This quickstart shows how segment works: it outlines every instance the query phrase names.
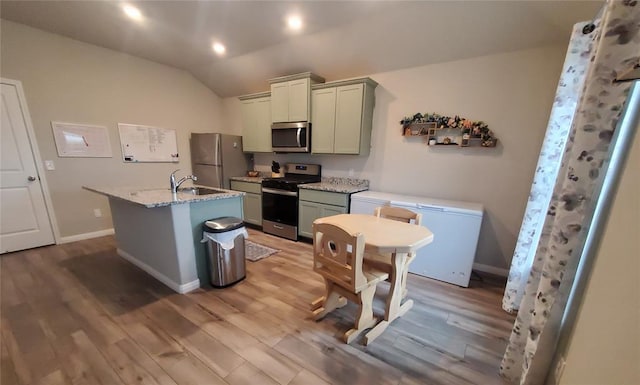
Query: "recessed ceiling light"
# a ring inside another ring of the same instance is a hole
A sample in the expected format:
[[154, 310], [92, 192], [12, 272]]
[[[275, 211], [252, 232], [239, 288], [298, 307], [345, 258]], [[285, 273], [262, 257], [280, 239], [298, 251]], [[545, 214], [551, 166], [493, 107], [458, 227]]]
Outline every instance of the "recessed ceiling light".
[[222, 44], [218, 42], [215, 42], [212, 46], [213, 49], [217, 54], [221, 55], [225, 53], [226, 49], [226, 47]]
[[141, 21], [143, 17], [142, 18], [142, 14], [139, 9], [131, 5], [127, 4], [126, 4], [122, 7], [125, 14], [132, 19], [136, 20], [137, 21]]
[[302, 20], [299, 16], [295, 15], [293, 15], [288, 17], [287, 22], [289, 28], [293, 30], [300, 30], [302, 27]]

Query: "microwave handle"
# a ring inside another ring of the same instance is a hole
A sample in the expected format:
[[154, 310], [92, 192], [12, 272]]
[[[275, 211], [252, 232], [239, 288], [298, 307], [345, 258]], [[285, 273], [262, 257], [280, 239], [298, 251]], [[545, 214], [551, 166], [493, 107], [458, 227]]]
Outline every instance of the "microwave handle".
[[302, 128], [298, 128], [297, 131], [296, 137], [297, 141], [297, 146], [300, 147], [301, 147], [301, 134]]

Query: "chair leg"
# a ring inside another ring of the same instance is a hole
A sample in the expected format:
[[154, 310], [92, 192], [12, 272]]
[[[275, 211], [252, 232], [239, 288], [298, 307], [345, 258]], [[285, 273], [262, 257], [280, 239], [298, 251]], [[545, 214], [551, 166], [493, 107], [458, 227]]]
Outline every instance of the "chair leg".
[[[324, 307], [325, 302], [326, 300], [326, 296], [321, 296], [312, 302], [310, 307], [312, 312], [320, 308]], [[347, 301], [348, 302], [346, 298], [341, 296], [338, 301], [338, 304], [336, 308], [341, 308], [347, 305]]]
[[[314, 320], [320, 320], [325, 316], [332, 311], [345, 305], [346, 305], [346, 299], [340, 296], [334, 289], [334, 285], [332, 282], [325, 280], [326, 291], [324, 303], [319, 306], [312, 312]], [[315, 304], [318, 300], [314, 301]]]
[[326, 299], [326, 296], [322, 296], [320, 297], [319, 297], [311, 303], [311, 310], [314, 311], [323, 306], [324, 303]]
[[350, 343], [354, 340], [364, 331], [375, 325], [378, 320], [373, 317], [373, 300], [376, 288], [375, 285], [362, 290], [358, 295], [360, 310], [356, 318], [354, 328], [346, 332], [343, 338], [346, 343]]

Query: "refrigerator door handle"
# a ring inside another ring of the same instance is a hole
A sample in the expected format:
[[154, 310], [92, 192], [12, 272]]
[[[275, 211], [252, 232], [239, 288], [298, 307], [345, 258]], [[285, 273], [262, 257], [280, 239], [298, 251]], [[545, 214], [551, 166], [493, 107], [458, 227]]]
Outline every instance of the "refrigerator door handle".
[[[219, 166], [223, 164], [222, 153], [222, 139], [220, 135], [217, 135], [216, 146], [216, 162]], [[217, 175], [217, 179], [218, 186], [225, 188], [223, 181], [224, 181], [224, 168], [220, 166], [220, 171]]]

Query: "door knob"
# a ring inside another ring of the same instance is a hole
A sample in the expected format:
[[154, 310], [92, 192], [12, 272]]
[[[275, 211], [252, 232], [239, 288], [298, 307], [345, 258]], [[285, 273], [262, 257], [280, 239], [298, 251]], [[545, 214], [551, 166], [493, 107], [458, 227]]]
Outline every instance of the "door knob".
[[35, 181], [36, 179], [36, 177], [34, 176], [30, 176], [26, 179], [28, 179], [28, 181]]

